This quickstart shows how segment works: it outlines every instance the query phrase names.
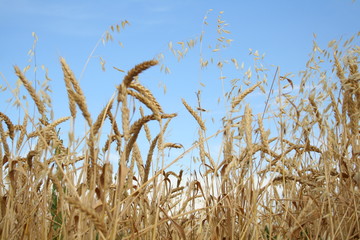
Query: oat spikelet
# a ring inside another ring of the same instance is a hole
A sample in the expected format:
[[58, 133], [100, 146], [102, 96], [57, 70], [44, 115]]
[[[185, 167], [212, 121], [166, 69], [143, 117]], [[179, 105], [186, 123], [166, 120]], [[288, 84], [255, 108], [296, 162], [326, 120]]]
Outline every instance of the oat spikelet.
[[14, 126], [11, 121], [8, 117], [8, 116], [1, 112], [0, 113], [0, 120], [2, 119], [6, 124], [8, 128], [9, 132], [9, 135], [12, 140], [14, 139]]
[[256, 87], [258, 87], [261, 83], [262, 82], [258, 82], [258, 83], [254, 85], [247, 89], [238, 96], [232, 101], [232, 108], [235, 108], [245, 97], [256, 89]]
[[18, 66], [14, 66], [15, 72], [29, 93], [34, 102], [37, 107], [38, 111], [41, 115], [43, 118], [45, 115], [45, 106], [44, 104], [36, 93], [35, 89], [31, 86], [30, 82], [27, 80], [25, 76], [19, 68]]
[[203, 131], [206, 131], [206, 128], [204, 123], [200, 117], [187, 103], [183, 98], [182, 101], [182, 102], [185, 107], [189, 112], [195, 119], [196, 120]]

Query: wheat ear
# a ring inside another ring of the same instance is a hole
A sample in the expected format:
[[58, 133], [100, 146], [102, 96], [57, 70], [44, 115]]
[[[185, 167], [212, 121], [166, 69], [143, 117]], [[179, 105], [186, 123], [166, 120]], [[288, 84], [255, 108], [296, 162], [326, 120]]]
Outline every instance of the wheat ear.
[[123, 81], [126, 87], [130, 87], [129, 86], [133, 79], [137, 76], [142, 72], [151, 67], [158, 64], [158, 61], [156, 60], [150, 60], [141, 63], [137, 65], [128, 72]]
[[258, 83], [245, 90], [245, 91], [235, 98], [234, 99], [232, 102], [232, 108], [235, 108], [245, 97], [256, 89], [256, 87], [258, 87], [261, 83], [262, 82], [258, 82]]
[[253, 148], [252, 139], [252, 125], [251, 127], [252, 119], [252, 111], [248, 104], [247, 106], [246, 104], [245, 111], [244, 119], [245, 137], [246, 143], [249, 150], [249, 156], [250, 156], [249, 160], [251, 163], [252, 152]]
[[96, 121], [95, 122], [92, 127], [93, 130], [92, 131], [94, 135], [95, 136], [98, 132], [101, 127], [102, 123], [103, 125], [104, 120], [108, 114], [108, 113], [111, 109], [113, 105], [113, 99], [111, 99], [109, 103], [104, 107], [98, 116]]
[[64, 74], [64, 76], [65, 84], [70, 85], [69, 82], [71, 83], [75, 91], [74, 93], [71, 88], [67, 89], [68, 91], [70, 103], [70, 108], [73, 118], [76, 113], [74, 110], [74, 105], [72, 102], [74, 100], [80, 109], [89, 126], [92, 126], [92, 121], [90, 113], [89, 113], [87, 105], [85, 96], [80, 87], [77, 80], [76, 79], [74, 74], [70, 68], [67, 64], [64, 58], [61, 58], [60, 60]]
[[20, 148], [25, 136], [27, 125], [28, 117], [25, 113], [24, 117], [20, 133], [20, 135], [17, 141], [16, 146], [16, 151], [19, 151]]
[[159, 138], [159, 135], [155, 137], [151, 143], [150, 148], [148, 152], [147, 159], [144, 168], [144, 174], [143, 183], [147, 182], [148, 180], [150, 169], [151, 164], [152, 160], [153, 153], [156, 146], [157, 142]]
[[[149, 128], [147, 124], [145, 122], [144, 127], [144, 128], [146, 135], [146, 137], [149, 142], [151, 141], [151, 133]], [[139, 108], [141, 116], [142, 117], [144, 117], [144, 111], [142, 107]]]
[[260, 136], [261, 141], [265, 149], [269, 149], [268, 133], [266, 132], [265, 132], [263, 124], [263, 120], [261, 115], [259, 112], [258, 116], [257, 121], [258, 119], [258, 124], [259, 128]]
[[196, 120], [203, 131], [206, 131], [206, 128], [204, 123], [200, 117], [187, 103], [183, 98], [182, 101], [182, 102], [185, 107], [189, 112], [195, 119]]
[[[156, 118], [157, 117], [153, 114], [154, 115], [149, 115], [142, 118], [135, 122], [132, 126], [130, 132], [132, 135], [127, 145], [126, 146], [126, 150], [125, 154], [126, 158], [124, 159], [128, 160], [131, 150], [137, 138], [142, 126], [147, 122], [151, 120], [155, 120]], [[163, 114], [159, 116], [163, 119], [176, 117], [178, 115], [174, 113], [175, 114]]]
[[73, 198], [67, 197], [65, 198], [67, 202], [75, 207], [85, 214], [85, 215], [89, 217], [89, 218], [94, 224], [99, 231], [101, 231], [104, 236], [108, 235], [107, 234], [107, 230], [105, 225], [100, 219], [97, 215], [94, 210], [84, 206], [84, 204]]
[[69, 75], [69, 71], [67, 69], [67, 65], [64, 59], [62, 62], [62, 67], [64, 74], [64, 80], [68, 96], [69, 102], [69, 107], [71, 115], [75, 120], [76, 116], [76, 112], [77, 113], [76, 109], [76, 105], [74, 97], [75, 93], [72, 89], [71, 75]]
[[137, 92], [133, 91], [129, 89], [127, 89], [127, 93], [132, 96], [134, 97], [147, 106], [157, 117], [157, 119], [159, 119], [160, 111], [161, 113], [161, 108], [159, 109], [157, 105], [152, 101], [150, 99], [143, 95]]
[[8, 144], [6, 140], [6, 135], [4, 130], [2, 126], [2, 124], [0, 121], [0, 134], [1, 140], [3, 147], [6, 156], [10, 156], [10, 149]]
[[[148, 115], [143, 117], [138, 120], [131, 126], [130, 131], [131, 134], [135, 134], [138, 133], [143, 125], [151, 120], [155, 120], [156, 118], [154, 114], [150, 115]], [[162, 114], [161, 117], [163, 119], [169, 118], [173, 118], [177, 116], [177, 114], [175, 113], [171, 114]]]
[[38, 111], [41, 115], [43, 118], [45, 115], [45, 106], [44, 104], [36, 93], [35, 89], [32, 87], [30, 83], [22, 72], [19, 68], [18, 66], [14, 66], [15, 72], [29, 93], [31, 97], [35, 103], [36, 107], [37, 107]]
[[162, 113], [163, 113], [163, 111], [160, 105], [157, 101], [156, 99], [151, 92], [151, 91], [139, 83], [135, 82], [131, 82], [130, 86], [129, 87], [133, 89], [134, 89], [140, 93], [150, 102], [154, 105], [155, 105], [158, 110]]
[[129, 110], [127, 106], [127, 99], [126, 101], [127, 93], [127, 89], [136, 76], [137, 76], [143, 71], [144, 71], [152, 66], [156, 65], [159, 62], [155, 60], [150, 60], [137, 65], [129, 71], [118, 88], [118, 94], [117, 98], [118, 102], [122, 102], [121, 112], [122, 116], [122, 125], [125, 142], [129, 139], [129, 127], [130, 123], [129, 118]]
[[14, 126], [11, 121], [9, 117], [3, 113], [1, 111], [0, 114], [0, 120], [2, 119], [6, 124], [8, 128], [10, 138], [13, 140], [14, 138]]
[[37, 130], [33, 132], [28, 135], [28, 138], [33, 138], [31, 137], [39, 136], [41, 134], [45, 134], [51, 130], [53, 130], [55, 127], [63, 122], [64, 122], [71, 118], [69, 117], [65, 117], [58, 119], [53, 122], [42, 129], [41, 130]]

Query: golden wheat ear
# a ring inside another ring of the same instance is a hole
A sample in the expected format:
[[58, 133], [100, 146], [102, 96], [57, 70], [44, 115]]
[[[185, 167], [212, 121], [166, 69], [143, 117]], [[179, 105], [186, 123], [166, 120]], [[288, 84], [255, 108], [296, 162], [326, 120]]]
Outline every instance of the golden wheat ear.
[[[126, 76], [125, 76], [121, 85], [119, 86], [118, 101], [120, 101], [127, 95], [126, 90], [134, 79], [137, 76], [142, 72], [153, 66], [157, 65], [159, 61], [155, 60], [150, 60], [141, 63], [137, 65], [128, 72]], [[120, 87], [123, 85], [125, 87]]]
[[13, 124], [8, 116], [1, 112], [0, 113], [0, 120], [3, 120], [7, 126], [8, 127], [9, 135], [12, 140], [14, 140], [14, 132], [15, 128]]
[[15, 72], [16, 74], [19, 78], [35, 103], [36, 106], [43, 119], [45, 119], [45, 111], [46, 111], [44, 102], [43, 101], [42, 102], [36, 91], [32, 86], [18, 66], [14, 66]]
[[69, 106], [71, 114], [71, 115], [74, 119], [76, 116], [76, 112], [75, 103], [76, 103], [82, 112], [83, 115], [85, 119], [90, 127], [92, 126], [92, 119], [87, 105], [85, 96], [77, 80], [76, 79], [74, 74], [66, 62], [64, 58], [60, 58], [60, 63], [61, 61], [62, 68], [64, 75], [64, 79], [68, 94], [69, 102]]
[[[129, 71], [125, 77], [124, 78], [122, 83], [118, 86], [118, 90], [117, 101], [122, 103], [121, 109], [122, 119], [122, 124], [124, 139], [127, 141], [129, 138], [129, 127], [130, 123], [129, 118], [129, 110], [127, 105], [127, 101], [128, 89], [129, 88], [131, 83], [134, 79], [137, 76], [142, 72], [154, 65], [158, 64], [158, 61], [154, 60], [150, 60], [137, 65]], [[159, 120], [159, 113], [158, 115], [156, 111], [155, 113]]]

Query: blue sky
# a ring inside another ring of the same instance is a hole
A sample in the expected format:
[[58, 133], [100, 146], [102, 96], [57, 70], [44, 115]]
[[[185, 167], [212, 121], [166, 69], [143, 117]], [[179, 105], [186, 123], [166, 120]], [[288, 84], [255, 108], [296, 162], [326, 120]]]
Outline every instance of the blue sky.
[[[87, 99], [90, 110], [95, 118], [114, 92], [115, 86], [121, 82], [124, 74], [114, 70], [113, 66], [126, 71], [140, 62], [154, 58], [160, 54], [164, 54], [165, 58], [162, 63], [169, 67], [171, 74], [162, 73], [159, 66], [152, 68], [140, 76], [140, 81], [152, 91], [167, 113], [175, 112], [180, 115], [169, 129], [169, 141], [181, 143], [188, 148], [197, 137], [197, 124], [187, 112], [180, 101], [184, 97], [191, 106], [197, 106], [195, 91], [202, 90], [203, 108], [210, 110], [203, 115], [211, 127], [211, 117], [218, 119], [213, 128], [209, 127], [209, 135], [214, 133], [225, 110], [224, 103], [217, 104], [218, 97], [222, 97], [222, 81], [218, 79], [222, 74], [228, 78], [224, 80], [225, 91], [229, 90], [229, 80], [233, 78], [242, 78], [244, 72], [254, 64], [253, 57], [249, 57], [249, 48], [256, 50], [261, 54], [266, 54], [261, 63], [267, 68], [270, 81], [275, 72], [276, 66], [280, 67], [282, 75], [291, 72], [295, 74], [304, 69], [310, 53], [315, 33], [320, 47], [326, 47], [330, 40], [350, 37], [359, 31], [360, 15], [360, 2], [348, 0], [304, 0], [298, 1], [272, 0], [237, 1], [189, 0], [179, 1], [149, 0], [107, 1], [88, 1], [0, 0], [0, 71], [8, 83], [14, 87], [17, 80], [12, 68], [15, 64], [24, 69], [29, 63], [27, 54], [33, 43], [32, 31], [36, 33], [38, 40], [36, 47], [36, 62], [38, 66], [44, 65], [48, 68], [53, 92], [53, 104], [56, 118], [70, 115], [59, 61], [59, 57], [65, 58], [77, 77], [80, 77], [89, 56], [104, 32], [112, 25], [127, 20], [130, 24], [118, 34], [113, 33], [114, 41], [97, 47], [80, 80]], [[180, 63], [170, 52], [168, 46], [170, 41], [179, 49], [177, 42], [188, 41], [199, 37], [204, 30], [203, 44], [197, 44]], [[225, 29], [231, 32], [223, 36], [233, 40], [230, 46], [218, 52], [214, 52], [216, 40], [219, 36], [216, 31], [218, 15], [228, 24]], [[201, 70], [198, 62], [201, 56], [208, 59], [212, 57], [215, 61], [235, 59], [240, 63], [244, 62], [244, 70], [238, 70], [230, 64], [225, 65], [222, 72], [214, 65]], [[0, 93], [1, 111], [8, 115], [17, 117], [10, 104], [5, 102], [10, 96], [9, 91]], [[258, 98], [256, 94], [249, 100], [260, 113], [264, 105], [264, 98]], [[102, 72], [99, 57], [105, 60], [106, 71]], [[203, 25], [203, 19], [209, 9], [213, 9], [207, 16], [208, 25]], [[44, 78], [44, 73], [39, 70], [36, 77], [41, 82]], [[27, 74], [28, 79], [34, 79], [34, 73], [30, 70]], [[6, 86], [2, 78], [0, 85]], [[162, 88], [166, 84], [166, 95]], [[204, 83], [207, 87], [201, 87], [200, 82]], [[29, 64], [34, 68], [34, 60]], [[298, 80], [296, 74], [294, 80]]]

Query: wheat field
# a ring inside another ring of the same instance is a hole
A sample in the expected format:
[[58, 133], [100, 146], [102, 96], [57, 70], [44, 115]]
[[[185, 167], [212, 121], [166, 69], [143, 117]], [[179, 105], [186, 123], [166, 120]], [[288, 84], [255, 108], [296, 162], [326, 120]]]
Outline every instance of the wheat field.
[[[181, 143], [166, 142], [166, 132], [178, 109], [167, 112], [151, 91], [140, 82], [141, 72], [160, 66], [159, 59], [144, 61], [130, 69], [115, 90], [114, 94], [98, 115], [92, 115], [79, 81], [64, 58], [60, 59], [67, 96], [69, 115], [54, 120], [51, 116], [50, 97], [46, 91], [35, 89], [33, 81], [26, 76], [26, 70], [15, 65], [14, 73], [28, 93], [37, 111], [31, 113], [15, 92], [14, 99], [22, 113], [23, 119], [11, 119], [5, 112], [0, 112], [0, 233], [1, 239], [267, 239], [360, 239], [360, 74], [358, 70], [360, 47], [353, 42], [358, 41], [358, 36], [347, 41], [341, 52], [337, 43], [331, 41], [327, 50], [316, 51], [307, 64], [309, 68], [300, 73], [301, 82], [296, 86], [290, 76], [274, 75], [272, 82], [258, 81], [245, 84], [234, 82], [226, 94], [228, 110], [218, 131], [208, 133], [207, 122], [202, 116], [202, 109], [190, 105], [186, 99], [182, 99], [183, 106], [198, 125], [198, 136], [192, 146], [176, 157], [167, 159], [165, 151], [172, 148], [183, 149]], [[265, 105], [262, 114], [254, 114], [250, 104], [246, 104], [245, 99], [259, 89], [267, 95], [274, 96], [279, 105], [271, 108]], [[191, 152], [196, 154], [202, 166], [194, 178], [189, 178], [183, 169], [171, 172], [170, 167]], [[207, 142], [216, 136], [221, 136], [221, 157], [213, 156]], [[74, 136], [75, 120], [83, 120], [86, 130], [82, 136]], [[284, 88], [292, 91], [273, 93], [272, 85], [287, 83]], [[265, 124], [270, 118], [278, 134], [274, 136]], [[109, 160], [109, 155], [114, 153], [119, 157], [115, 167]], [[69, 132], [60, 133], [59, 128], [68, 125]], [[328, 69], [322, 69], [319, 63], [325, 59]], [[148, 126], [155, 122], [159, 127], [158, 132]], [[140, 143], [147, 142], [146, 153]], [[133, 111], [137, 112], [138, 119], [133, 118]], [[133, 109], [132, 101], [139, 104]], [[202, 66], [209, 64], [202, 60]]]

